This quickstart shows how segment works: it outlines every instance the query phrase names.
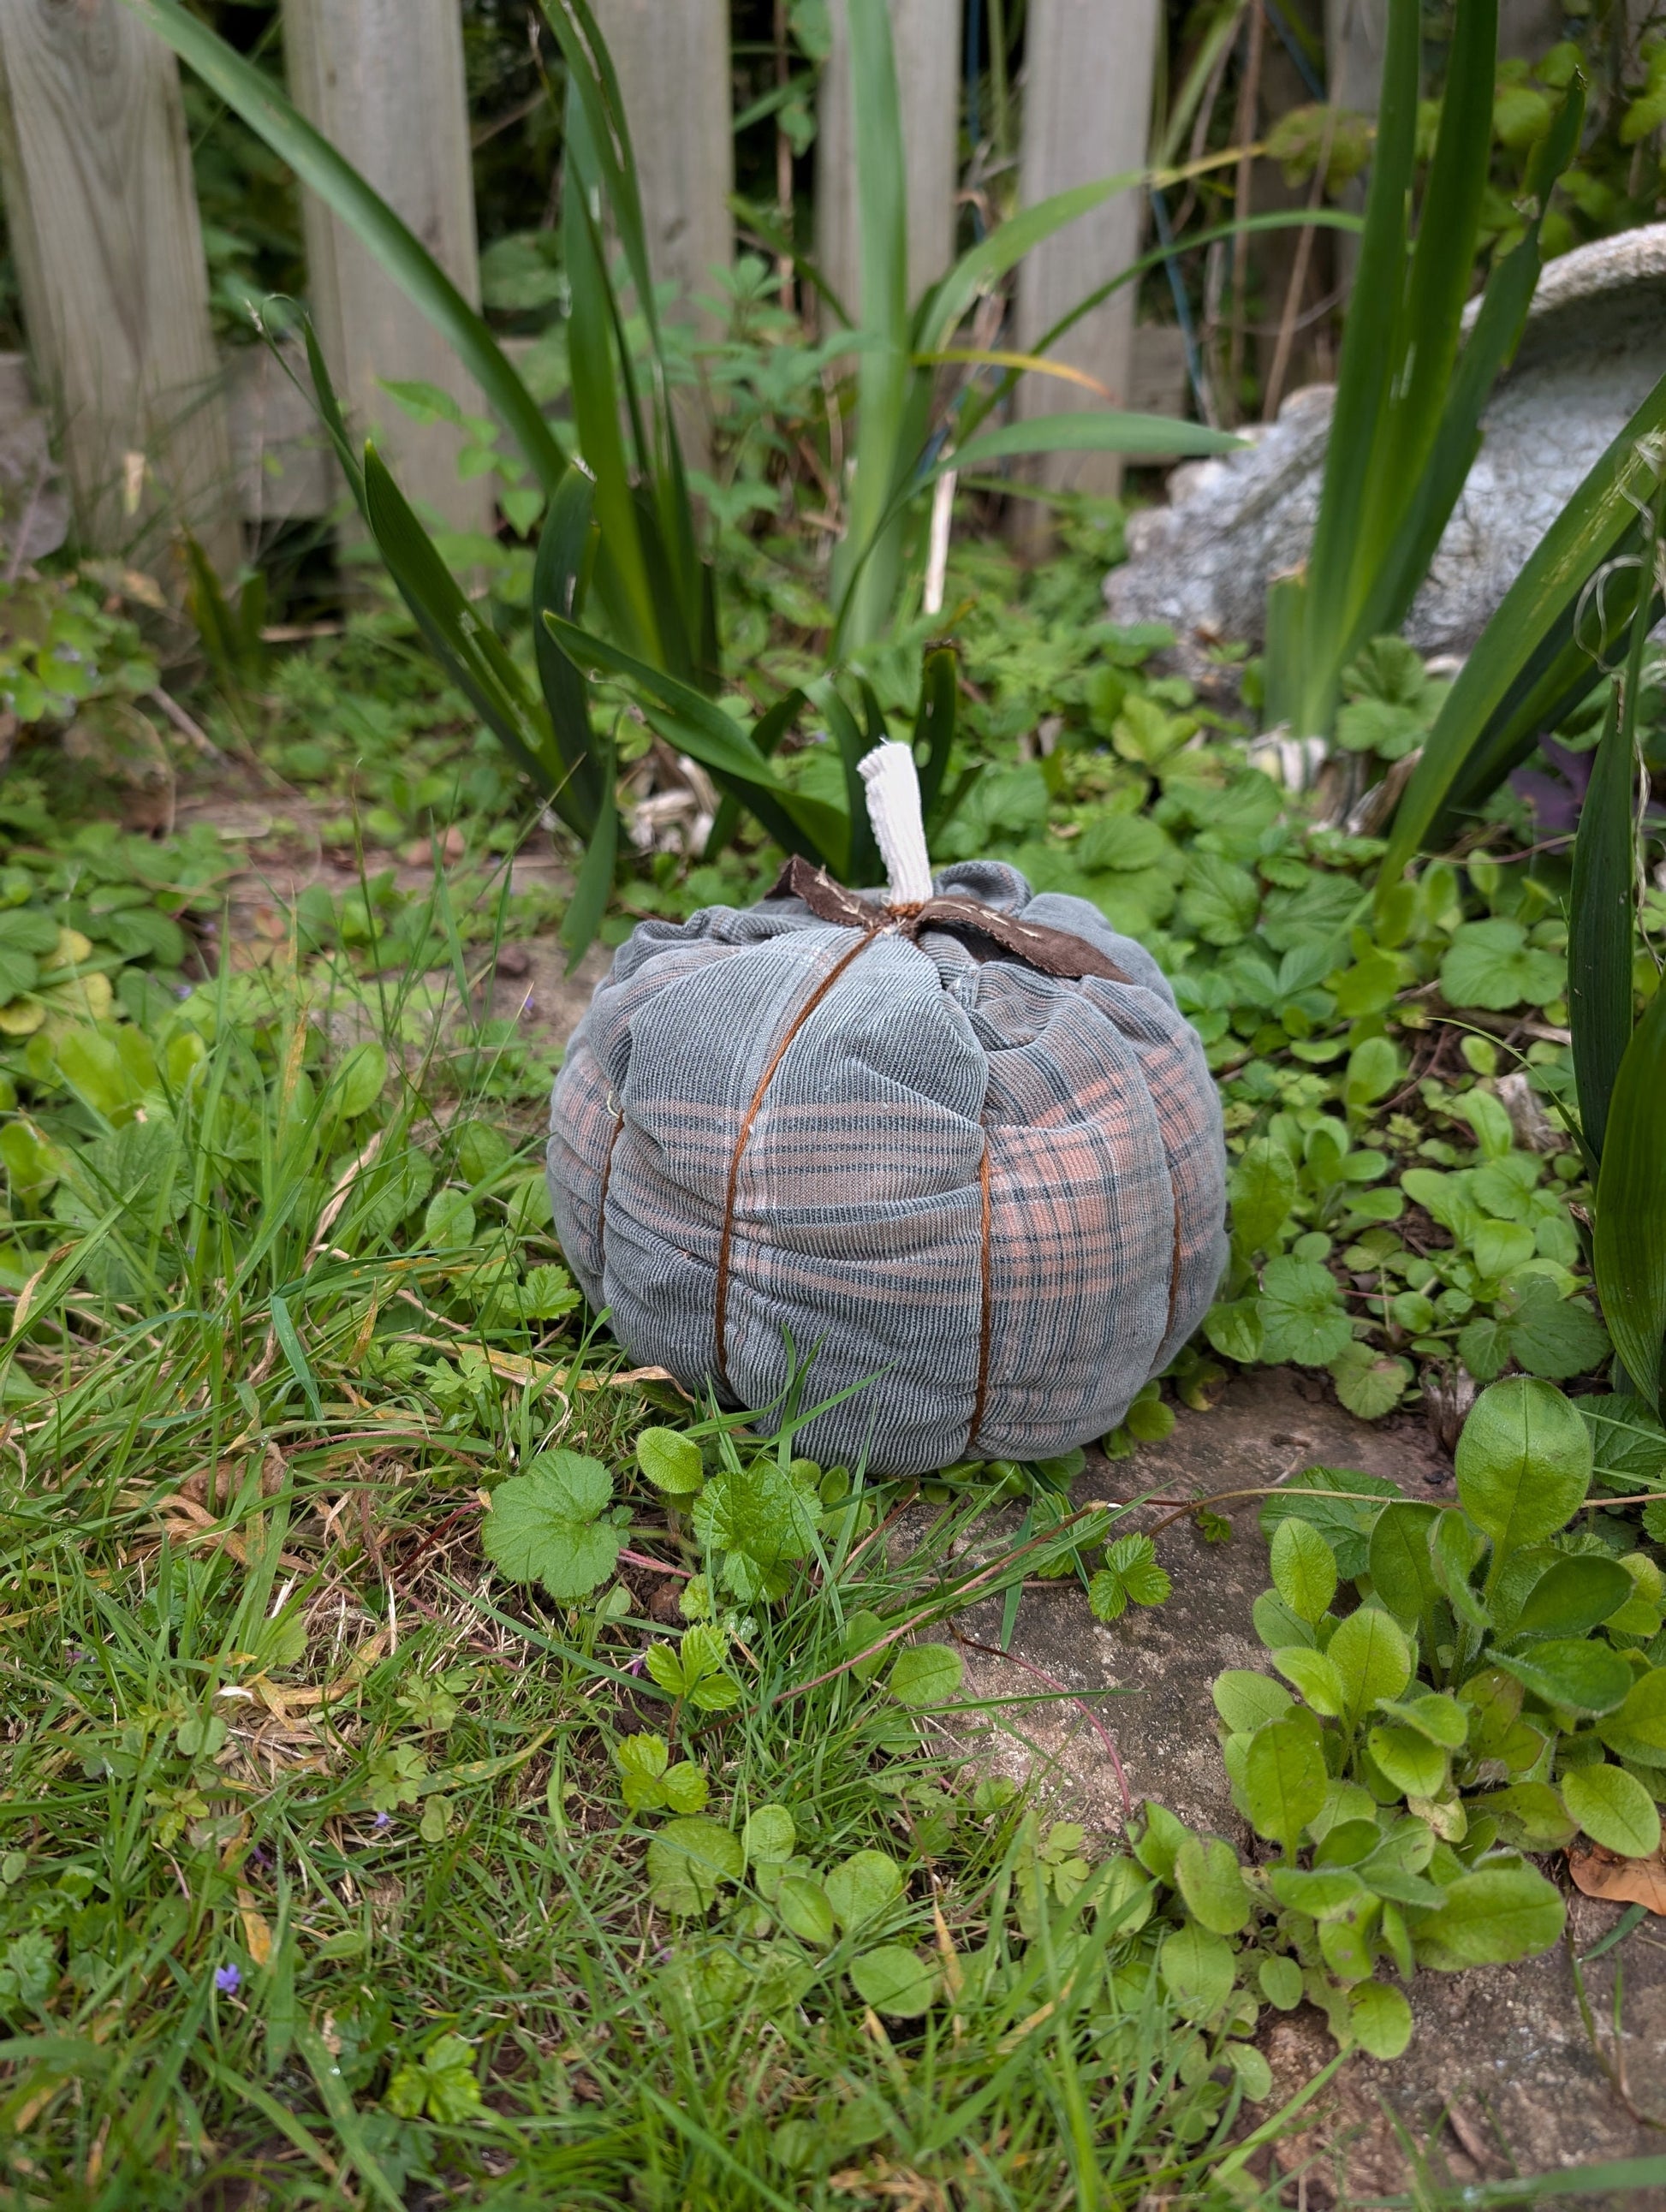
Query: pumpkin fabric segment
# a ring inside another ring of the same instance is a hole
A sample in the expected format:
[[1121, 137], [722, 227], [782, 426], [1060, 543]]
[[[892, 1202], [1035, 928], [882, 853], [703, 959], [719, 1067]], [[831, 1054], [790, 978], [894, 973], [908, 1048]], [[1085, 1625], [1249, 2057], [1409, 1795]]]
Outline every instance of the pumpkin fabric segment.
[[[830, 921], [786, 885], [750, 910], [709, 908], [681, 924], [647, 921], [622, 947], [571, 1042], [553, 1092], [548, 1174], [567, 1261], [629, 1355], [734, 1407], [768, 1407], [806, 1361], [806, 1407], [862, 1384], [799, 1432], [800, 1449], [887, 1474], [924, 1474], [962, 1458], [1048, 1458], [1105, 1433], [1202, 1319], [1225, 1264], [1225, 1147], [1219, 1101], [1201, 1047], [1152, 957], [1080, 898], [1040, 894], [1004, 864], [970, 861], [943, 871], [925, 909], [799, 878]], [[976, 928], [982, 912], [1013, 942], [1015, 924], [1075, 940], [1084, 975], [1047, 973]]]

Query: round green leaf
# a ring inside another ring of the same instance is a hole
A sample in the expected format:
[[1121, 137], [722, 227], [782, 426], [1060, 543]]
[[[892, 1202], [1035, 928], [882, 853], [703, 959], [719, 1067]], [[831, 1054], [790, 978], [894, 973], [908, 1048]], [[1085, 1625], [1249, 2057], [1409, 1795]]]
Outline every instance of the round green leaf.
[[1567, 1810], [1585, 1833], [1606, 1849], [1626, 1858], [1647, 1858], [1659, 1849], [1662, 1831], [1659, 1810], [1639, 1781], [1616, 1765], [1605, 1763], [1567, 1769], [1560, 1778], [1562, 1796]]
[[1222, 1719], [1231, 1732], [1251, 1732], [1264, 1722], [1280, 1718], [1291, 1709], [1292, 1700], [1281, 1686], [1270, 1677], [1252, 1669], [1228, 1669], [1214, 1678], [1211, 1696]]
[[1292, 2011], [1300, 2002], [1304, 1993], [1301, 1969], [1295, 1960], [1286, 1956], [1264, 1957], [1258, 1970], [1258, 1978], [1262, 1990], [1268, 2002], [1281, 2011]]
[[775, 1900], [775, 1909], [783, 1925], [794, 1936], [820, 1948], [831, 1943], [835, 1931], [834, 1916], [827, 1894], [819, 1884], [804, 1876], [788, 1875], [781, 1880]]
[[939, 1966], [898, 1945], [885, 1945], [853, 1960], [848, 1973], [858, 1995], [875, 2010], [897, 2018], [915, 2018], [927, 2011], [938, 1994], [940, 1977]]
[[1408, 1796], [1431, 1798], [1439, 1795], [1447, 1773], [1445, 1752], [1413, 1728], [1373, 1727], [1367, 1734], [1367, 1747], [1380, 1770], [1395, 1787]]
[[466, 1247], [472, 1243], [476, 1227], [476, 1212], [466, 1194], [454, 1188], [446, 1188], [437, 1192], [429, 1203], [424, 1219], [424, 1242], [437, 1249], [444, 1250]]
[[1159, 1970], [1164, 1982], [1183, 2014], [1199, 2019], [1217, 2011], [1225, 2002], [1232, 1989], [1237, 1958], [1231, 1943], [1190, 1921], [1164, 1939], [1158, 1952]]
[[612, 1484], [605, 1468], [598, 1462], [563, 1449], [538, 1455], [523, 1476], [510, 1478], [496, 1489], [482, 1531], [482, 1549], [503, 1574], [516, 1581], [539, 1580], [558, 1604], [572, 1604], [587, 1595], [613, 1573], [623, 1538], [618, 1527], [599, 1519], [611, 1502]]
[[352, 1119], [368, 1111], [380, 1097], [388, 1078], [388, 1055], [380, 1044], [369, 1040], [356, 1046], [345, 1054], [337, 1069], [331, 1085], [331, 1100], [344, 1118]]
[[682, 1498], [699, 1491], [705, 1478], [700, 1445], [685, 1433], [663, 1427], [650, 1427], [639, 1433], [635, 1446], [638, 1466], [648, 1480], [663, 1492]]
[[1572, 1404], [1553, 1384], [1519, 1376], [1493, 1385], [1478, 1398], [1465, 1423], [1456, 1455], [1458, 1496], [1470, 1518], [1503, 1554], [1545, 1539], [1564, 1527], [1585, 1498], [1593, 1468], [1590, 1432]]
[[648, 1851], [648, 1870], [654, 1901], [675, 1914], [693, 1914], [708, 1910], [723, 1884], [739, 1881], [745, 1869], [740, 1839], [710, 1819], [691, 1816], [670, 1821], [652, 1840]]
[[1666, 1668], [1656, 1668], [1637, 1677], [1620, 1707], [1599, 1722], [1598, 1732], [1605, 1744], [1618, 1756], [1644, 1766], [1666, 1766]]
[[1176, 1855], [1176, 1880], [1189, 1911], [1204, 1928], [1222, 1936], [1237, 1934], [1250, 1922], [1253, 1903], [1235, 1851], [1220, 1838], [1189, 1835]]
[[824, 1885], [828, 1902], [840, 1927], [847, 1932], [876, 1917], [895, 1901], [903, 1889], [903, 1875], [896, 1861], [882, 1851], [866, 1849], [855, 1853], [829, 1872]]
[[757, 1808], [745, 1821], [742, 1832], [742, 1846], [747, 1863], [754, 1867], [763, 1864], [783, 1864], [792, 1857], [796, 1844], [796, 1827], [792, 1814], [785, 1806], [771, 1803]]
[[1265, 2056], [1255, 2045], [1240, 2041], [1231, 2041], [1225, 2045], [1222, 2054], [1239, 2081], [1246, 2101], [1261, 2102], [1271, 2094], [1274, 2078], [1270, 2063]]
[[1320, 1261], [1286, 1255], [1268, 1261], [1263, 1273], [1262, 1294], [1258, 1303], [1263, 1331], [1263, 1358], [1273, 1362], [1287, 1360], [1318, 1367], [1336, 1358], [1353, 1340], [1352, 1328], [1335, 1278]]
[[891, 1693], [906, 1706], [918, 1710], [948, 1705], [960, 1687], [964, 1663], [952, 1647], [939, 1644], [925, 1644], [899, 1651], [886, 1683]]
[[1408, 2045], [1413, 2031], [1413, 2016], [1405, 1994], [1389, 1984], [1368, 1980], [1352, 1991], [1349, 2007], [1349, 2022], [1358, 2043], [1371, 2057], [1385, 2061], [1399, 2057]]
[[1334, 1553], [1322, 1533], [1309, 1522], [1293, 1516], [1281, 1520], [1274, 1529], [1271, 1547], [1271, 1565], [1274, 1583], [1280, 1596], [1298, 1616], [1310, 1624], [1316, 1623], [1328, 1610], [1337, 1587], [1337, 1568]]

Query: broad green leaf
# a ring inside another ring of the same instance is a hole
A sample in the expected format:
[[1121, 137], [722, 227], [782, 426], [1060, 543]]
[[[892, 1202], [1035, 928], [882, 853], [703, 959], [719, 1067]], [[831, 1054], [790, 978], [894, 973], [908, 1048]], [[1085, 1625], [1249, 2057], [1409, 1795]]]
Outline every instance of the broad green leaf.
[[[1408, 1360], [1374, 1352], [1365, 1344], [1356, 1340], [1346, 1346], [1329, 1367], [1340, 1401], [1360, 1419], [1379, 1420], [1398, 1403], [1414, 1378], [1414, 1370]], [[1398, 1196], [1392, 1193], [1365, 1194], [1370, 1198]]]
[[1666, 991], [1656, 991], [1632, 1036], [1614, 1079], [1597, 1188], [1593, 1259], [1597, 1290], [1616, 1351], [1633, 1386], [1652, 1407], [1662, 1411], [1662, 1354], [1666, 1338], [1666, 1146], [1661, 1133], [1662, 1100], [1666, 1098]]
[[698, 1443], [684, 1432], [660, 1427], [648, 1427], [638, 1435], [635, 1449], [638, 1466], [648, 1480], [661, 1492], [680, 1498], [687, 1498], [701, 1488], [705, 1479], [702, 1458]]
[[126, 0], [135, 14], [179, 55], [196, 75], [247, 125], [364, 244], [380, 269], [399, 286], [448, 341], [512, 434], [540, 483], [552, 489], [563, 473], [565, 461], [539, 407], [483, 320], [407, 226], [340, 153], [302, 118], [269, 74], [247, 60], [177, 0]]
[[1357, 1872], [1350, 1868], [1318, 1868], [1309, 1869], [1279, 1865], [1269, 1871], [1268, 1882], [1280, 1905], [1321, 1921], [1339, 1918], [1363, 1903], [1369, 1893]]
[[1509, 1963], [1547, 1951], [1560, 1938], [1566, 1909], [1554, 1886], [1525, 1864], [1511, 1867], [1485, 1868], [1458, 1878], [1447, 1888], [1444, 1904], [1413, 1929], [1418, 1963], [1441, 1971], [1457, 1971], [1476, 1965]]
[[834, 1868], [824, 1879], [824, 1890], [831, 1910], [842, 1929], [848, 1934], [888, 1910], [903, 1891], [903, 1875], [896, 1861], [882, 1851], [870, 1849], [858, 1851]]
[[1537, 1379], [1513, 1377], [1493, 1385], [1475, 1401], [1460, 1437], [1456, 1456], [1457, 1490], [1464, 1509], [1477, 1528], [1492, 1539], [1499, 1557], [1551, 1535], [1565, 1526], [1583, 1503], [1589, 1489], [1592, 1462], [1590, 1439], [1577, 1412], [1558, 1389]]
[[1666, 1766], [1666, 1668], [1656, 1667], [1637, 1677], [1620, 1706], [1599, 1721], [1597, 1732], [1607, 1747], [1619, 1757], [1645, 1766]]
[[1187, 2018], [1203, 2019], [1218, 2011], [1231, 1994], [1236, 1970], [1235, 1953], [1229, 1942], [1189, 1922], [1164, 1938], [1158, 1950], [1158, 1966], [1164, 1983], [1180, 2013]]
[[1281, 1955], [1263, 1957], [1258, 1970], [1258, 1980], [1262, 1993], [1268, 2002], [1281, 2011], [1292, 2011], [1302, 2001], [1304, 1988], [1300, 1967], [1293, 1959]]
[[601, 1463], [562, 1449], [535, 1456], [524, 1475], [509, 1478], [496, 1487], [483, 1527], [482, 1545], [489, 1559], [512, 1581], [539, 1580], [558, 1604], [574, 1604], [587, 1595], [613, 1573], [624, 1535], [616, 1525], [600, 1520], [612, 1499], [612, 1481]]
[[952, 1701], [960, 1687], [964, 1667], [959, 1655], [952, 1647], [935, 1643], [911, 1646], [897, 1653], [885, 1685], [894, 1697], [911, 1709], [922, 1710], [944, 1706]]
[[1133, 1840], [1133, 1850], [1140, 1865], [1161, 1881], [1172, 1885], [1177, 1854], [1190, 1831], [1166, 1808], [1149, 1799], [1144, 1804], [1145, 1824], [1141, 1833]]
[[1659, 1811], [1640, 1782], [1618, 1766], [1606, 1763], [1568, 1768], [1560, 1778], [1562, 1797], [1569, 1814], [1594, 1841], [1622, 1857], [1648, 1858], [1659, 1850], [1662, 1832]]
[[1433, 1743], [1450, 1751], [1462, 1747], [1468, 1735], [1470, 1716], [1455, 1698], [1444, 1693], [1427, 1692], [1405, 1701], [1379, 1700], [1379, 1709], [1395, 1721], [1418, 1731]]
[[775, 1899], [775, 1909], [783, 1925], [801, 1940], [821, 1948], [830, 1944], [835, 1935], [835, 1922], [831, 1905], [823, 1887], [807, 1877], [789, 1875], [781, 1881]]
[[1269, 1723], [1256, 1730], [1250, 1744], [1244, 1767], [1244, 1796], [1251, 1821], [1260, 1835], [1293, 1850], [1305, 1826], [1323, 1804], [1328, 1778], [1319, 1738], [1313, 1724], [1286, 1719]]
[[1236, 1934], [1250, 1923], [1253, 1902], [1234, 1850], [1219, 1838], [1188, 1836], [1177, 1854], [1174, 1876], [1189, 1911], [1201, 1926], [1220, 1936]]
[[1420, 1798], [1433, 1798], [1441, 1795], [1448, 1770], [1445, 1751], [1422, 1733], [1410, 1727], [1386, 1726], [1369, 1729], [1365, 1745], [1379, 1769], [1405, 1796]]
[[757, 1459], [740, 1469], [721, 1469], [701, 1491], [693, 1510], [694, 1531], [701, 1543], [712, 1550], [740, 1553], [766, 1572], [783, 1563], [804, 1557], [812, 1547], [815, 1532], [814, 1509], [803, 1486], [773, 1459]]
[[1350, 1996], [1348, 2022], [1359, 2045], [1371, 2057], [1383, 2062], [1400, 2057], [1410, 2042], [1414, 2022], [1409, 2002], [1402, 1991], [1388, 1984], [1370, 1979], [1355, 1988]]
[[1340, 1717], [1347, 1700], [1341, 1679], [1330, 1658], [1316, 1649], [1298, 1645], [1278, 1648], [1273, 1651], [1274, 1664], [1285, 1674], [1315, 1712], [1328, 1717]]
[[1472, 1586], [1471, 1575], [1485, 1548], [1485, 1540], [1461, 1510], [1443, 1510], [1429, 1528], [1429, 1557], [1436, 1583], [1459, 1617], [1473, 1627], [1486, 1630], [1493, 1625], [1487, 1607]]
[[[1595, 1480], [1608, 1488], [1627, 1492], [1657, 1486], [1666, 1492], [1666, 1428], [1640, 1398], [1626, 1394], [1579, 1396], [1574, 1402], [1592, 1437]], [[0, 1150], [3, 1150], [6, 1131], [0, 1131]]]
[[1414, 1624], [1430, 1612], [1439, 1593], [1430, 1558], [1429, 1534], [1440, 1509], [1421, 1501], [1385, 1504], [1371, 1529], [1368, 1554], [1368, 1571], [1377, 1598], [1400, 1620]]
[[656, 1834], [648, 1848], [648, 1869], [650, 1888], [654, 1902], [674, 1914], [690, 1915], [706, 1911], [715, 1900], [722, 1886], [740, 1881], [745, 1866], [740, 1841], [735, 1835], [708, 1818], [695, 1817], [673, 1820]]
[[1564, 1639], [1537, 1644], [1523, 1654], [1491, 1653], [1493, 1664], [1517, 1677], [1529, 1691], [1551, 1705], [1590, 1717], [1614, 1713], [1626, 1699], [1633, 1679], [1626, 1660], [1606, 1644], [1584, 1639]]
[[860, 1956], [851, 1963], [848, 1975], [859, 1996], [875, 2010], [895, 2018], [913, 2019], [927, 2012], [939, 1994], [941, 1977], [939, 1966], [899, 1945], [885, 1945]]
[[386, 1083], [389, 1066], [386, 1050], [374, 1040], [368, 1040], [353, 1048], [344, 1057], [332, 1075], [325, 1103], [345, 1119], [353, 1119], [368, 1111], [379, 1099]]
[[1547, 1782], [1529, 1782], [1481, 1795], [1468, 1801], [1473, 1815], [1496, 1819], [1503, 1839], [1522, 1849], [1541, 1852], [1565, 1848], [1577, 1832], [1577, 1823], [1568, 1815], [1556, 1790]]
[[1391, 1615], [1376, 1606], [1362, 1606], [1340, 1623], [1327, 1648], [1327, 1655], [1340, 1676], [1345, 1694], [1347, 1717], [1354, 1724], [1380, 1700], [1397, 1698], [1412, 1676], [1411, 1654], [1405, 1635]]
[[453, 1249], [471, 1245], [477, 1224], [474, 1206], [465, 1194], [453, 1188], [441, 1189], [429, 1201], [424, 1218], [423, 1241], [438, 1250]]
[[741, 1838], [743, 1851], [748, 1866], [785, 1864], [793, 1856], [796, 1844], [796, 1829], [792, 1814], [786, 1806], [772, 1803], [756, 1808], [744, 1824]]
[[1252, 1731], [1265, 1722], [1280, 1718], [1291, 1709], [1291, 1698], [1280, 1686], [1266, 1674], [1253, 1670], [1232, 1668], [1216, 1675], [1212, 1685], [1212, 1697], [1217, 1710], [1228, 1729], [1235, 1733]]
[[1259, 1306], [1263, 1328], [1263, 1358], [1270, 1363], [1290, 1361], [1314, 1367], [1335, 1358], [1353, 1339], [1352, 1327], [1335, 1278], [1321, 1262], [1285, 1255], [1269, 1261], [1264, 1269]]
[[1285, 1147], [1260, 1138], [1250, 1144], [1233, 1167], [1229, 1183], [1231, 1230], [1236, 1247], [1246, 1255], [1268, 1249], [1286, 1221], [1297, 1196], [1298, 1179], [1296, 1165]]
[[1591, 1555], [1561, 1558], [1535, 1582], [1510, 1629], [1512, 1638], [1535, 1634], [1564, 1638], [1580, 1635], [1605, 1621], [1627, 1601], [1633, 1591], [1631, 1577], [1616, 1560]]
[[1271, 1547], [1271, 1569], [1277, 1592], [1297, 1615], [1310, 1624], [1316, 1624], [1328, 1611], [1337, 1588], [1338, 1576], [1335, 1558], [1323, 1535], [1308, 1522], [1293, 1516], [1282, 1520], [1275, 1528]]
[[1560, 994], [1565, 986], [1564, 963], [1554, 955], [1530, 945], [1523, 925], [1511, 920], [1495, 918], [1460, 925], [1443, 960], [1440, 971], [1441, 989], [1450, 1006], [1504, 1012], [1524, 1003], [1541, 1006]]
[[[1279, 1522], [1292, 1513], [1312, 1523], [1325, 1537], [1335, 1556], [1339, 1575], [1342, 1581], [1355, 1581], [1368, 1571], [1368, 1546], [1383, 1501], [1401, 1499], [1400, 1486], [1387, 1479], [1335, 1467], [1314, 1467], [1299, 1471], [1262, 1503], [1259, 1516], [1262, 1528], [1269, 1541]], [[1305, 1496], [1310, 1490], [1346, 1495]]]

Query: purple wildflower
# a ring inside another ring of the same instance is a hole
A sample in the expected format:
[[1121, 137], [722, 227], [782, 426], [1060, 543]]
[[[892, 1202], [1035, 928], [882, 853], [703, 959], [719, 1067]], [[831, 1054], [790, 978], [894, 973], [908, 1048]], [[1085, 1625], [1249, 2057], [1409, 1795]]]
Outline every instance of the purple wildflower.
[[373, 1826], [378, 1833], [385, 1831], [392, 1825], [392, 1816], [386, 1810], [380, 1810], [377, 1814]]
[[216, 1969], [214, 1978], [216, 1990], [221, 1994], [229, 1996], [236, 1994], [240, 1986], [242, 1978], [239, 1966], [234, 1963]]

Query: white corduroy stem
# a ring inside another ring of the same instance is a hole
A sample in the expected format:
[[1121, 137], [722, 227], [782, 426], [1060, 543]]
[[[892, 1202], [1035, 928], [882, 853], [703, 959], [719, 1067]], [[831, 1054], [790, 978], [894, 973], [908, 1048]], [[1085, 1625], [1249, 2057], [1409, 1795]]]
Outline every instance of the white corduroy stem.
[[858, 764], [866, 788], [866, 804], [871, 825], [887, 872], [889, 898], [893, 905], [919, 905], [933, 897], [933, 884], [923, 824], [918, 780], [911, 747], [889, 741], [871, 750]]

